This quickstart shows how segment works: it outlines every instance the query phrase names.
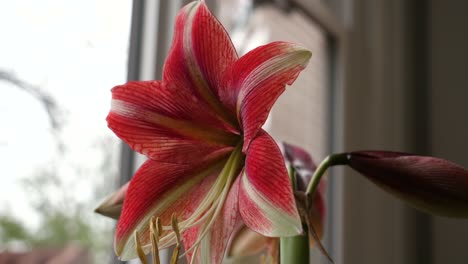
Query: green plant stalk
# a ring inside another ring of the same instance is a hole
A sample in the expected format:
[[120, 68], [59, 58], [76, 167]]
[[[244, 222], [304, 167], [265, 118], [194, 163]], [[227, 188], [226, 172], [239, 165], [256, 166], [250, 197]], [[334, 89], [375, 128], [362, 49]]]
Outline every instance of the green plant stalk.
[[[280, 237], [280, 263], [283, 264], [295, 263], [296, 264], [308, 264], [310, 259], [309, 252], [309, 242], [307, 230], [305, 230], [304, 235], [300, 235], [292, 237]], [[289, 169], [289, 174], [294, 193], [297, 187], [296, 185], [295, 172], [294, 168], [291, 165]]]
[[[307, 226], [304, 225], [304, 235], [300, 235], [292, 237], [284, 237], [280, 238], [280, 264], [286, 264], [292, 263], [297, 264], [308, 264], [310, 259], [310, 250]], [[346, 165], [349, 161], [349, 153], [341, 153], [339, 154], [333, 154], [326, 157], [317, 168], [307, 188], [306, 193], [307, 196], [313, 196], [315, 193], [321, 179], [329, 167], [336, 165]], [[296, 187], [295, 171], [292, 165], [290, 166], [289, 171], [289, 176], [291, 180], [293, 190], [295, 193], [297, 186]]]
[[315, 193], [321, 179], [324, 174], [329, 167], [336, 165], [344, 165], [348, 164], [349, 160], [349, 154], [347, 153], [342, 153], [338, 154], [332, 154], [326, 157], [320, 164], [315, 171], [309, 184], [307, 188], [306, 193], [308, 196], [313, 196]]
[[291, 263], [298, 264], [308, 264], [310, 259], [309, 252], [309, 240], [307, 235], [307, 231], [305, 231], [305, 235], [301, 235], [292, 237], [282, 237], [280, 240], [280, 264], [287, 264]]

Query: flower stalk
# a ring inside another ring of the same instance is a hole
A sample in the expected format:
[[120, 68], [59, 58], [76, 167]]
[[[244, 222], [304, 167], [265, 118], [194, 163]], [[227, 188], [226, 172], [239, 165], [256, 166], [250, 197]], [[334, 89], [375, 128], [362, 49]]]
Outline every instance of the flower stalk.
[[309, 184], [307, 188], [306, 193], [308, 196], [313, 196], [315, 193], [321, 179], [324, 174], [329, 167], [337, 165], [344, 165], [348, 164], [349, 160], [349, 154], [347, 153], [342, 153], [338, 154], [332, 154], [326, 157], [320, 164], [315, 171]]
[[[303, 225], [304, 233], [300, 235], [291, 237], [280, 237], [280, 263], [290, 263], [305, 264], [309, 263], [309, 246], [308, 231], [306, 225]], [[293, 192], [297, 191], [296, 177], [296, 173], [294, 167], [290, 165], [289, 170], [289, 174], [291, 181]]]
[[280, 240], [280, 263], [284, 264], [288, 263], [305, 264], [309, 264], [309, 240], [307, 235], [300, 235], [292, 237], [282, 237]]

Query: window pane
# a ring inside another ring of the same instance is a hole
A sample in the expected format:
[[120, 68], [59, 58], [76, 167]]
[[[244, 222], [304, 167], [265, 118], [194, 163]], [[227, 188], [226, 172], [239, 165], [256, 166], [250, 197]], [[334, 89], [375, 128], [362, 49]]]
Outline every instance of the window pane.
[[[314, 161], [318, 162], [325, 156], [327, 139], [326, 134], [327, 128], [326, 115], [330, 74], [329, 69], [328, 41], [326, 33], [323, 29], [299, 9], [293, 9], [287, 13], [274, 5], [268, 4], [259, 5], [252, 9], [250, 1], [236, 1], [230, 0], [227, 5], [219, 4], [220, 18], [230, 32], [236, 47], [241, 55], [258, 46], [274, 41], [288, 41], [301, 44], [311, 50], [313, 55], [308, 66], [292, 86], [287, 88], [275, 104], [270, 114], [266, 127], [276, 139], [288, 142], [303, 147], [313, 155]], [[237, 12], [231, 12], [232, 8], [236, 8]]]
[[[91, 251], [80, 255], [99, 259], [100, 264], [110, 250], [112, 222], [92, 213], [93, 209], [104, 195], [115, 189], [117, 170], [118, 139], [107, 129], [105, 118], [110, 105], [110, 89], [114, 85], [125, 82], [131, 8], [131, 1], [94, 0], [72, 1], [49, 0], [45, 1], [22, 0], [18, 1], [1, 1], [0, 6], [0, 30], [2, 37], [0, 44], [0, 117], [2, 124], [0, 131], [0, 159], [2, 163], [2, 183], [0, 187], [0, 250], [19, 251], [34, 251], [38, 254], [54, 254], [66, 250], [76, 252], [82, 249]], [[47, 248], [47, 252], [36, 250], [36, 248]], [[84, 259], [77, 263], [86, 263]]]

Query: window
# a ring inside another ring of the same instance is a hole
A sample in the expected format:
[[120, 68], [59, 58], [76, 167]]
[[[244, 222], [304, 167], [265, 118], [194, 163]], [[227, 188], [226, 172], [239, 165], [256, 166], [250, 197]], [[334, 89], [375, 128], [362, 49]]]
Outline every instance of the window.
[[74, 2], [21, 0], [2, 2], [0, 6], [0, 22], [3, 36], [0, 47], [0, 118], [2, 125], [0, 132], [0, 157], [2, 161], [2, 183], [0, 187], [0, 251], [17, 252], [30, 252], [34, 254], [45, 254], [44, 250], [55, 251], [51, 255], [57, 257], [65, 252], [79, 250], [83, 258], [76, 262], [87, 263], [85, 259], [95, 257], [101, 262], [108, 257], [112, 241], [112, 228], [113, 222], [93, 214], [93, 210], [103, 195], [112, 191], [118, 169], [118, 141], [106, 127], [105, 118], [109, 109], [111, 87], [126, 80], [128, 46], [131, 6], [131, 1], [90, 0]]

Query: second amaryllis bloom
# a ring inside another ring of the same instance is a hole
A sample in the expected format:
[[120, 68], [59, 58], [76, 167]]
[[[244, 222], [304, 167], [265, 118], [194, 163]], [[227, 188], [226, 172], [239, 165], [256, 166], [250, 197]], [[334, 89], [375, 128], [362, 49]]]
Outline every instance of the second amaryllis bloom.
[[124, 260], [137, 257], [136, 244], [140, 243], [147, 253], [150, 249], [149, 222], [153, 216], [159, 217], [165, 231], [161, 235], [158, 247], [163, 248], [176, 243], [176, 235], [170, 229], [172, 215], [177, 216], [178, 225], [188, 257], [198, 263], [220, 263], [234, 228], [242, 222], [254, 231], [266, 236], [293, 236], [303, 232], [287, 171], [279, 148], [270, 136], [261, 129], [273, 104], [288, 84], [292, 83], [307, 64], [311, 56], [309, 51], [295, 44], [283, 42], [276, 42], [257, 48], [239, 58], [225, 30], [219, 22], [209, 11], [203, 1], [188, 3], [177, 16], [173, 43], [164, 67], [162, 81], [130, 82], [112, 89], [112, 107], [107, 119], [109, 127], [134, 150], [147, 156], [148, 160], [140, 167], [128, 186], [115, 235], [115, 252]]

